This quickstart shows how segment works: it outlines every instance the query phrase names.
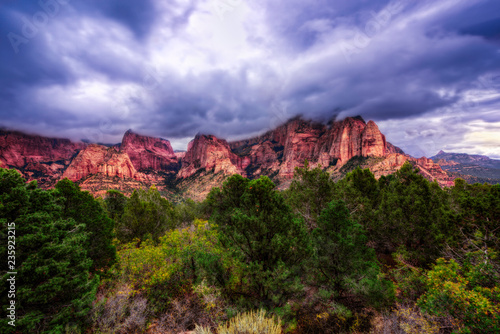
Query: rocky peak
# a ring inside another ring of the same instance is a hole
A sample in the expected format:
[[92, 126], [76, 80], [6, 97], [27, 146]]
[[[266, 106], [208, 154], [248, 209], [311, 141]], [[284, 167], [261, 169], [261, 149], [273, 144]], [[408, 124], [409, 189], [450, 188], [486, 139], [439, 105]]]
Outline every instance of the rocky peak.
[[377, 156], [382, 157], [386, 155], [386, 151], [387, 147], [385, 136], [381, 133], [377, 125], [371, 119], [366, 125], [366, 126], [362, 133], [362, 150], [361, 155], [366, 157], [371, 156]]
[[129, 129], [124, 135], [120, 147], [120, 151], [127, 153], [136, 170], [148, 170], [146, 169], [169, 171], [178, 169], [178, 159], [175, 154], [169, 141], [164, 139], [140, 135]]
[[177, 176], [181, 178], [186, 178], [192, 175], [201, 169], [208, 171], [212, 171], [216, 174], [220, 172], [227, 174], [241, 173], [241, 170], [237, 166], [239, 161], [238, 157], [231, 150], [227, 142], [212, 135], [205, 135], [199, 134], [188, 144], [188, 149], [183, 158], [181, 168]]

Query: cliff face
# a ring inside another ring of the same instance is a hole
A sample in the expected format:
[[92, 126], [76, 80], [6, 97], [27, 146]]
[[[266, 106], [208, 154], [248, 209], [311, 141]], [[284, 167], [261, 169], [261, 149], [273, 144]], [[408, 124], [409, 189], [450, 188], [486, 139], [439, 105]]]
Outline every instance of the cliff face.
[[306, 158], [313, 167], [319, 165], [326, 167], [333, 165], [341, 166], [355, 156], [373, 157], [377, 156], [382, 157], [395, 150], [391, 144], [389, 150], [384, 135], [380, 133], [376, 124], [372, 121], [365, 123], [361, 117], [355, 118], [347, 118], [339, 122], [333, 122], [329, 126], [296, 118], [281, 126], [259, 137], [247, 140], [234, 142], [230, 144], [231, 149], [239, 155], [241, 160], [247, 159], [249, 165], [240, 164], [244, 170], [251, 166], [252, 171], [247, 171], [249, 175], [257, 176], [265, 171], [269, 174], [276, 173], [282, 178], [292, 178], [295, 167], [302, 167]]
[[67, 178], [73, 181], [78, 181], [92, 174], [101, 174], [107, 176], [113, 177], [139, 179], [137, 172], [127, 154], [123, 152], [117, 151], [114, 147], [110, 148], [95, 144], [91, 144], [85, 149], [80, 152], [73, 160], [62, 176], [63, 178]]
[[410, 156], [398, 153], [390, 153], [381, 161], [370, 166], [366, 166], [373, 172], [376, 178], [378, 178], [383, 175], [389, 175], [401, 168], [406, 161], [410, 162], [419, 169], [421, 174], [430, 181], [436, 180], [441, 186], [446, 186], [451, 187], [454, 183], [454, 178], [446, 172], [437, 164], [436, 164], [431, 160], [424, 157], [418, 158], [419, 159]]
[[8, 131], [0, 130], [0, 165], [5, 168], [14, 168], [20, 171], [27, 180], [37, 180], [42, 184], [53, 185], [61, 176], [63, 172], [70, 163], [72, 158], [77, 155], [78, 152], [87, 146], [83, 143], [74, 143], [67, 139], [49, 138], [36, 135], [25, 134], [17, 131]]
[[74, 143], [67, 139], [49, 138], [36, 135], [30, 135], [15, 131], [0, 131], [0, 160], [4, 165], [19, 168], [23, 168], [30, 164], [35, 164], [43, 162], [65, 161], [71, 159], [79, 150], [83, 149], [86, 145], [82, 143]]
[[136, 170], [155, 170], [170, 171], [178, 169], [178, 159], [168, 140], [139, 135], [128, 129], [123, 138], [120, 148], [120, 152], [125, 152], [129, 157]]
[[181, 168], [176, 176], [179, 178], [186, 178], [194, 174], [199, 170], [203, 170], [207, 172], [212, 172], [216, 174], [222, 172], [229, 175], [237, 173], [241, 175], [241, 169], [237, 167], [239, 162], [238, 158], [231, 150], [227, 142], [210, 135], [198, 135], [188, 144], [188, 149], [181, 161]]

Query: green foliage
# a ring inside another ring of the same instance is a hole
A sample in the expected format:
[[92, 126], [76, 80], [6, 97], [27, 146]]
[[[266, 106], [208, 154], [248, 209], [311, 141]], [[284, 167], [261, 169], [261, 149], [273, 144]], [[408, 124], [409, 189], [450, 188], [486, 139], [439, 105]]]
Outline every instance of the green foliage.
[[119, 253], [120, 259], [119, 263], [124, 280], [132, 285], [136, 293], [145, 293], [156, 308], [164, 308], [169, 301], [189, 291], [194, 283], [200, 283], [204, 278], [217, 280], [220, 273], [225, 271], [226, 266], [221, 249], [217, 245], [217, 235], [215, 230], [209, 226], [207, 222], [197, 220], [193, 227], [170, 231], [165, 236], [160, 238], [158, 246], [154, 244], [151, 240], [147, 240], [137, 247], [135, 242], [126, 245]]
[[[17, 272], [15, 276], [16, 328], [7, 325], [7, 318], [3, 316], [0, 322], [1, 333], [9, 333], [20, 331], [25, 333], [60, 332], [72, 322], [74, 326], [84, 326], [91, 302], [94, 298], [99, 280], [98, 276], [91, 277], [89, 271], [92, 265], [92, 259], [88, 256], [86, 247], [90, 234], [86, 226], [79, 221], [65, 216], [64, 208], [60, 205], [60, 194], [56, 191], [45, 191], [36, 188], [36, 184], [26, 184], [16, 171], [0, 169], [0, 213], [1, 235], [7, 240], [9, 224], [15, 223], [15, 233], [16, 237], [15, 250], [16, 259], [15, 266]], [[6, 283], [11, 276], [5, 266], [7, 261], [3, 261], [2, 266], [0, 301], [1, 305], [9, 305], [7, 298], [9, 287]], [[6, 244], [2, 245], [2, 255], [7, 253]]]
[[382, 252], [393, 252], [400, 247], [405, 248], [411, 262], [415, 264], [428, 265], [438, 257], [446, 241], [444, 235], [448, 227], [446, 210], [447, 206], [446, 197], [443, 190], [435, 182], [430, 183], [414, 169], [410, 163], [406, 162], [393, 178], [385, 179], [381, 190], [381, 200], [376, 213], [377, 217], [374, 221], [368, 222], [372, 240], [376, 243], [377, 249]]
[[332, 201], [322, 213], [317, 222], [318, 227], [312, 233], [315, 248], [314, 267], [316, 271], [316, 280], [336, 292], [338, 298], [350, 294], [362, 296], [372, 305], [380, 306], [387, 302], [391, 302], [394, 296], [392, 284], [388, 281], [383, 279], [376, 259], [374, 250], [366, 246], [366, 237], [362, 226], [350, 219], [350, 215], [343, 201]]
[[429, 272], [426, 283], [428, 291], [419, 299], [418, 303], [425, 311], [435, 315], [451, 317], [456, 328], [462, 333], [498, 333], [500, 329], [500, 287], [496, 285], [492, 287], [485, 287], [481, 285], [482, 277], [488, 271], [487, 264], [461, 266], [453, 260], [447, 261], [440, 258]]
[[211, 191], [207, 200], [213, 211], [211, 221], [217, 225], [221, 245], [229, 250], [233, 256], [243, 264], [242, 272], [243, 282], [239, 292], [249, 297], [253, 295], [255, 304], [263, 303], [268, 306], [283, 304], [288, 297], [301, 289], [298, 272], [303, 261], [311, 252], [310, 242], [306, 227], [302, 220], [296, 219], [280, 193], [274, 189], [274, 184], [266, 177], [250, 181], [238, 175], [233, 175], [224, 184], [222, 189], [216, 188]]
[[175, 214], [177, 221], [177, 226], [188, 226], [193, 223], [197, 219], [208, 219], [209, 217], [205, 212], [206, 208], [206, 204], [204, 202], [198, 203], [190, 199], [187, 199], [180, 203], [175, 206]]
[[345, 177], [337, 183], [337, 192], [335, 198], [344, 201], [354, 220], [360, 223], [364, 227], [371, 244], [375, 244], [374, 240], [379, 233], [376, 226], [377, 216], [376, 212], [380, 204], [381, 195], [379, 185], [374, 176], [369, 169], [362, 169], [358, 167], [348, 173]]
[[108, 190], [105, 197], [104, 201], [105, 203], [105, 207], [109, 217], [115, 221], [119, 221], [125, 210], [125, 207], [127, 203], [127, 197], [119, 191], [115, 190]]
[[85, 225], [85, 231], [88, 232], [88, 238], [85, 247], [88, 251], [88, 254], [93, 261], [93, 265], [92, 270], [95, 271], [99, 269], [108, 268], [116, 261], [116, 251], [115, 247], [112, 243], [114, 236], [114, 221], [108, 217], [104, 209], [94, 197], [88, 192], [82, 192], [78, 185], [67, 179], [59, 181], [56, 185], [56, 194], [60, 196], [61, 204], [63, 208], [63, 218], [71, 218], [80, 223]]
[[124, 207], [123, 213], [117, 223], [117, 236], [120, 241], [125, 242], [129, 242], [137, 238], [142, 241], [150, 237], [157, 243], [160, 236], [164, 235], [166, 231], [176, 227], [176, 221], [175, 212], [172, 204], [167, 200], [161, 196], [156, 187], [153, 186], [147, 191], [140, 189], [134, 191]]
[[457, 248], [463, 247], [463, 242], [467, 239], [464, 235], [469, 237], [479, 231], [482, 235], [487, 247], [500, 251], [500, 241], [498, 225], [500, 221], [500, 185], [477, 184], [471, 185], [467, 185], [462, 179], [457, 179], [454, 186], [450, 191], [453, 203], [454, 213], [454, 223], [455, 229], [449, 232], [454, 238], [450, 243]]
[[288, 203], [293, 209], [296, 214], [303, 218], [309, 228], [314, 228], [317, 220], [321, 212], [333, 198], [335, 187], [335, 183], [331, 180], [330, 175], [322, 170], [320, 166], [310, 170], [306, 159], [304, 168], [296, 168], [294, 174], [294, 178], [289, 188], [284, 194]]

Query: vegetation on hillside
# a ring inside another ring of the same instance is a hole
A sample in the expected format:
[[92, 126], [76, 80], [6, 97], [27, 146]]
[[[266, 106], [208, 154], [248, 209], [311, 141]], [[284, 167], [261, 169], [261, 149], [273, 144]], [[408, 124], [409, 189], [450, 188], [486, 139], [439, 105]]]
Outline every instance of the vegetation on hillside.
[[[500, 326], [500, 185], [479, 184], [469, 185], [462, 180], [456, 180], [454, 187], [444, 189], [422, 177], [408, 162], [395, 174], [376, 179], [368, 169], [352, 168], [343, 179], [335, 183], [323, 169], [297, 168], [289, 189], [279, 192], [268, 177], [250, 180], [234, 174], [221, 187], [212, 189], [204, 202], [185, 201], [173, 205], [154, 188], [134, 191], [129, 198], [114, 190], [108, 191], [105, 197], [96, 199], [68, 180], [61, 180], [53, 190], [40, 190], [34, 182], [26, 183], [16, 171], [0, 169], [0, 247], [5, 259], [15, 249], [7, 242], [15, 225], [16, 327], [10, 326], [3, 306], [0, 327], [1, 333], [178, 333], [189, 330], [199, 334], [224, 333], [499, 333]], [[5, 306], [10, 303], [7, 261], [1, 261], [0, 303]]]

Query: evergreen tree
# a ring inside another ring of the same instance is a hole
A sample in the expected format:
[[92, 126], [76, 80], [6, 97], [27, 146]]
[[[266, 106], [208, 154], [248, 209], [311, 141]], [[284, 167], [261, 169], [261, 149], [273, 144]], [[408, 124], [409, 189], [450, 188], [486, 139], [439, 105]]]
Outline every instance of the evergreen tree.
[[[17, 171], [0, 169], [0, 220], [2, 240], [15, 233], [15, 270], [6, 267], [6, 261], [2, 261], [0, 301], [3, 313], [9, 303], [7, 299], [10, 288], [7, 279], [13, 277], [8, 272], [15, 271], [16, 328], [7, 324], [8, 318], [2, 315], [0, 322], [0, 332], [5, 333], [44, 333], [49, 332], [54, 333], [63, 332], [69, 322], [83, 326], [99, 282], [97, 276], [91, 278], [89, 271], [92, 265], [92, 260], [88, 255], [86, 246], [89, 236], [85, 226], [71, 218], [66, 218], [56, 192], [52, 191], [44, 191], [37, 188], [35, 183], [26, 184]], [[7, 253], [7, 241], [2, 246], [2, 255]], [[16, 226], [9, 230], [8, 226]]]
[[108, 190], [105, 197], [104, 201], [106, 210], [108, 214], [108, 216], [116, 222], [120, 219], [124, 212], [127, 201], [127, 197], [118, 190]]
[[71, 218], [81, 224], [84, 224], [89, 236], [87, 243], [88, 254], [93, 261], [93, 270], [110, 267], [116, 261], [116, 250], [114, 245], [112, 244], [114, 236], [114, 221], [108, 217], [104, 209], [94, 197], [88, 192], [82, 192], [78, 185], [67, 179], [58, 182], [55, 187], [63, 208], [63, 218]]
[[396, 173], [381, 189], [381, 200], [377, 212], [377, 218], [371, 227], [377, 244], [377, 249], [382, 252], [394, 252], [399, 248], [414, 264], [427, 265], [433, 262], [440, 254], [446, 240], [444, 234], [447, 230], [448, 222], [447, 205], [445, 193], [436, 182], [431, 183], [424, 178], [410, 163], [406, 162]]
[[281, 194], [274, 189], [275, 185], [266, 176], [251, 181], [238, 175], [233, 175], [224, 184], [222, 189], [216, 188], [211, 191], [208, 197], [208, 202], [214, 211], [210, 220], [218, 226], [219, 234], [219, 239], [223, 247], [229, 249], [232, 253], [243, 265], [241, 269], [243, 280], [246, 284], [244, 293], [254, 296], [257, 304], [263, 302], [266, 306], [283, 304], [290, 295], [297, 292], [300, 287], [298, 283], [300, 265], [311, 252], [309, 239], [304, 222], [294, 217], [290, 208], [285, 202]]
[[335, 292], [337, 299], [341, 299], [351, 295], [364, 297], [373, 305], [380, 305], [392, 299], [393, 295], [392, 286], [390, 282], [381, 278], [381, 272], [377, 262], [374, 250], [366, 246], [367, 239], [362, 226], [351, 219], [349, 212], [343, 201], [332, 201], [322, 212], [317, 222], [318, 227], [312, 233], [315, 252], [313, 263], [317, 282]]
[[333, 198], [335, 188], [335, 184], [331, 179], [329, 174], [321, 169], [321, 165], [311, 170], [306, 159], [304, 168], [296, 168], [294, 174], [294, 178], [289, 188], [285, 193], [287, 201], [291, 206], [296, 214], [303, 218], [310, 230], [316, 226], [316, 221], [322, 211]]
[[129, 242], [136, 238], [143, 241], [145, 238], [152, 237], [155, 242], [158, 242], [159, 237], [165, 234], [167, 230], [175, 228], [177, 219], [174, 208], [170, 202], [161, 196], [156, 187], [152, 186], [147, 192], [141, 189], [134, 191], [126, 203], [123, 214], [119, 220], [117, 226], [117, 235], [120, 241], [125, 242]]

